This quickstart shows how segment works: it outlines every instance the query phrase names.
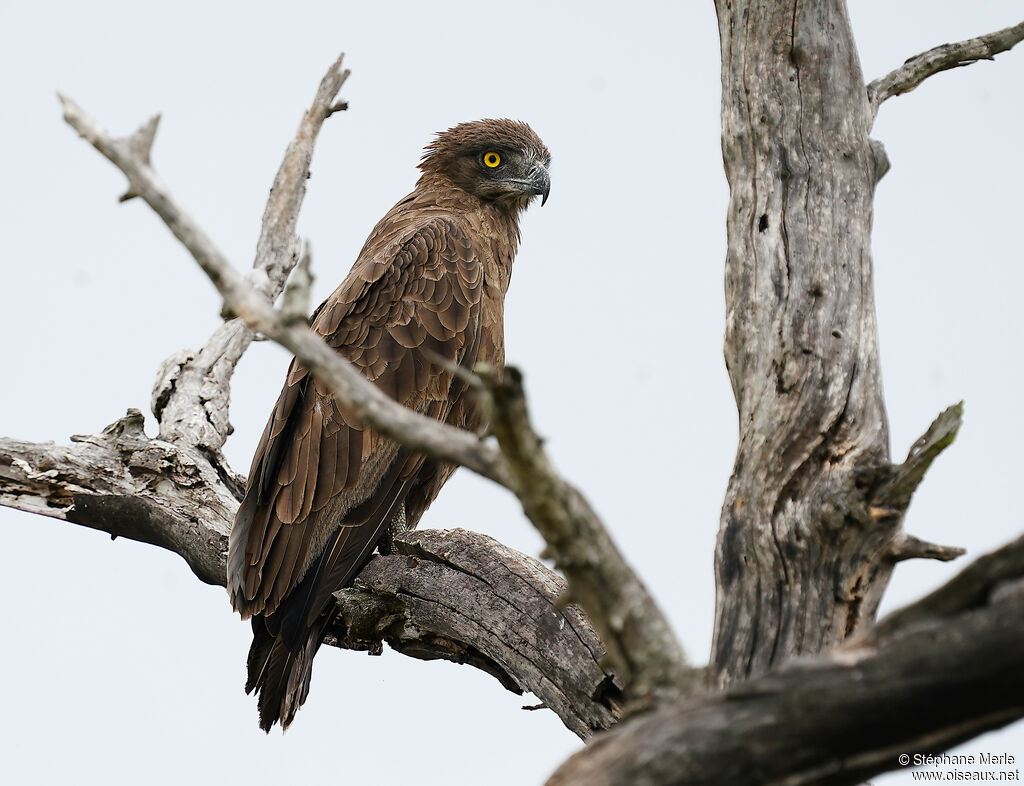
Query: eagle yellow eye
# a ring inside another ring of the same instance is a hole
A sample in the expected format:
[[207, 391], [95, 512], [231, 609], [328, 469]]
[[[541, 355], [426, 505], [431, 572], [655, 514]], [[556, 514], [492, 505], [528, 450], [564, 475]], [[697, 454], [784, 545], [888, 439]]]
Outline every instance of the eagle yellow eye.
[[486, 166], [490, 168], [496, 168], [501, 162], [501, 156], [496, 152], [488, 152], [483, 157], [483, 161]]

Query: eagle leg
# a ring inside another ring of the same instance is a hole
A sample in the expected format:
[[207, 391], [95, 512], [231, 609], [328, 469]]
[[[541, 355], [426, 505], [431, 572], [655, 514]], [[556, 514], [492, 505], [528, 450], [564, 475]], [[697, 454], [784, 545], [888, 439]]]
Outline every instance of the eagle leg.
[[394, 542], [408, 531], [408, 527], [406, 523], [405, 503], [399, 506], [382, 536], [377, 545], [378, 552], [382, 555], [388, 556], [396, 553]]

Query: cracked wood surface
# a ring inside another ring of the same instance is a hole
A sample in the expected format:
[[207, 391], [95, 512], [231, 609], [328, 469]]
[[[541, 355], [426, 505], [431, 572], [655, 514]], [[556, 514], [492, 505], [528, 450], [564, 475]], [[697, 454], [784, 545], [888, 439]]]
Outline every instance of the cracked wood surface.
[[73, 436], [71, 445], [39, 444], [0, 437], [0, 504], [62, 520], [169, 549], [183, 557], [197, 577], [208, 584], [224, 584], [227, 535], [238, 502], [204, 455], [197, 449], [147, 437], [143, 430], [143, 414], [131, 408], [126, 415], [99, 434]]
[[[239, 315], [249, 328], [234, 320], [219, 328], [197, 356], [182, 350], [162, 365], [151, 400], [163, 444], [202, 455], [213, 470], [209, 480], [237, 499], [244, 482], [224, 461], [220, 448], [230, 429], [227, 419], [231, 374], [255, 329], [291, 350], [369, 425], [409, 447], [469, 468], [506, 486], [522, 498], [532, 484], [556, 481], [564, 488], [572, 488], [550, 470], [534, 473], [536, 461], [512, 477], [502, 451], [480, 436], [430, 421], [387, 398], [309, 330], [306, 324], [310, 281], [308, 248], [297, 268], [298, 245], [293, 230], [304, 192], [313, 142], [324, 119], [345, 105], [333, 101], [348, 72], [340, 71], [341, 57], [326, 74], [279, 171], [265, 214], [253, 273], [243, 278], [156, 174], [149, 160], [159, 118], [153, 119], [128, 138], [114, 138], [72, 100], [60, 95], [65, 121], [124, 173], [130, 185], [122, 200], [139, 197], [151, 207], [196, 260], [224, 298], [225, 316]], [[611, 663], [582, 694], [571, 684], [559, 684], [537, 669], [521, 675], [513, 670], [524, 662], [505, 653], [493, 662], [494, 638], [480, 653], [449, 638], [441, 651], [418, 638], [414, 645], [400, 638], [409, 652], [424, 657], [453, 657], [470, 662], [499, 677], [505, 685], [534, 689], [578, 735], [607, 726], [619, 711], [619, 690], [630, 683], [646, 693], [667, 681], [676, 689], [678, 672], [690, 673], [677, 642], [640, 581], [624, 562], [595, 514], [573, 488], [572, 510], [560, 510], [560, 499], [544, 507], [542, 518], [588, 533], [606, 534], [596, 545], [616, 570], [590, 572], [598, 589], [614, 597], [621, 594], [631, 606], [646, 598], [642, 607], [658, 613], [627, 628], [629, 633], [607, 658]], [[179, 545], [174, 524], [164, 522], [134, 533], [137, 538], [173, 548]], [[510, 431], [539, 449], [539, 443], [521, 406], [509, 420]], [[206, 579], [221, 582], [217, 566], [201, 565], [198, 574]], [[582, 712], [570, 696], [600, 705], [604, 709]], [[598, 618], [617, 644], [621, 625]], [[492, 630], [510, 636], [519, 631], [513, 624], [497, 624]], [[271, 304], [291, 269], [279, 310]], [[608, 674], [618, 664], [627, 673], [612, 679]], [[429, 631], [431, 627], [412, 614], [412, 622]], [[11, 499], [12, 505], [29, 504], [24, 496]], [[506, 556], [514, 562], [526, 558], [509, 551]], [[588, 601], [595, 592], [572, 592]], [[435, 613], [433, 625], [450, 624]], [[489, 389], [478, 382], [479, 393], [486, 398]], [[583, 661], [598, 662], [593, 650]], [[114, 527], [105, 520], [90, 526]], [[462, 580], [437, 574], [434, 579]], [[223, 544], [216, 557], [223, 561]]]
[[889, 466], [888, 429], [881, 391], [869, 240], [876, 161], [868, 136], [871, 117], [858, 58], [843, 0], [809, 3], [768, 0], [717, 0], [722, 51], [722, 143], [730, 194], [727, 225], [725, 357], [739, 413], [739, 445], [723, 508], [716, 552], [716, 616], [711, 668], [719, 686], [755, 675], [789, 657], [829, 649], [872, 619], [891, 572], [890, 547], [899, 534], [901, 511], [881, 522], [852, 515], [866, 503], [858, 482], [862, 474]]
[[663, 706], [595, 738], [593, 743], [564, 763], [548, 782], [548, 786], [667, 786], [671, 784], [726, 784], [733, 786], [832, 786], [860, 783], [875, 774], [898, 768], [899, 754], [938, 752], [1024, 716], [1024, 541], [1023, 537], [976, 561], [937, 592], [883, 619], [876, 628], [825, 655], [796, 658], [763, 675], [717, 693]]
[[677, 696], [702, 689], [705, 670], [691, 667], [662, 610], [616, 546], [610, 534], [582, 494], [555, 471], [544, 450], [541, 439], [531, 427], [520, 372], [515, 367], [506, 367], [500, 379], [491, 370], [479, 372], [491, 395], [491, 432], [496, 436], [516, 485], [518, 498], [527, 516], [545, 539], [546, 553], [568, 580], [567, 597], [587, 611], [608, 650], [608, 659], [623, 681], [629, 711], [641, 709], [661, 695]]
[[791, 656], [825, 651], [872, 621], [896, 561], [914, 558], [949, 560], [964, 552], [903, 533], [901, 525], [911, 497], [935, 457], [955, 439], [963, 411], [960, 404], [941, 414], [900, 466], [891, 464], [879, 366], [870, 244], [874, 186], [889, 167], [883, 146], [868, 136], [878, 104], [940, 71], [1006, 50], [1024, 37], [1024, 24], [964, 42], [935, 48], [908, 60], [901, 68], [865, 87], [843, 0], [811, 4], [776, 0], [718, 0], [722, 52], [722, 132], [724, 165], [730, 188], [726, 274], [727, 322], [725, 356], [739, 413], [740, 443], [723, 507], [716, 551], [716, 615], [711, 671], [719, 686], [755, 675]]
[[[70, 98], [60, 95], [65, 121], [128, 177], [131, 195], [141, 197], [184, 245], [223, 297], [225, 313], [239, 315], [248, 326], [288, 349], [369, 427], [408, 448], [474, 471], [514, 492], [526, 515], [543, 536], [550, 552], [565, 573], [572, 598], [586, 610], [607, 646], [610, 665], [617, 671], [632, 707], [644, 707], [660, 691], [674, 695], [694, 689], [703, 678], [703, 671], [691, 668], [661, 609], [618, 549], [604, 525], [579, 490], [554, 471], [529, 420], [521, 387], [502, 386], [494, 373], [478, 368], [481, 376], [463, 375], [491, 412], [492, 429], [499, 443], [411, 411], [390, 398], [324, 342], [307, 324], [310, 274], [308, 252], [286, 284], [280, 310], [273, 307], [269, 293], [241, 276], [159, 178], [148, 160], [157, 124], [152, 120], [127, 139], [114, 138]], [[221, 423], [207, 412], [208, 401], [222, 401], [226, 411], [233, 363], [224, 362], [220, 374], [199, 374], [200, 394], [183, 398], [186, 410], [191, 406], [193, 413], [180, 421], [194, 424], [174, 440], [192, 444], [195, 435]], [[177, 370], [173, 362], [162, 367], [157, 390], [177, 392], [188, 369], [188, 358]], [[216, 448], [208, 442], [201, 445], [227, 485], [235, 492], [240, 483]], [[326, 110], [326, 85], [340, 65], [340, 59], [325, 77], [317, 97], [322, 115]], [[270, 225], [289, 228], [269, 207], [264, 218], [264, 235]], [[159, 391], [152, 398], [159, 419], [165, 397]], [[287, 203], [297, 213], [302, 194]], [[519, 372], [508, 368], [506, 378], [519, 380]], [[281, 264], [285, 270], [293, 266], [293, 259]], [[210, 340], [216, 347], [220, 331]]]
[[[719, 1], [723, 51], [723, 142], [731, 190], [727, 276], [730, 307], [726, 355], [741, 417], [741, 442], [719, 543], [719, 558], [737, 557], [745, 575], [733, 597], [719, 598], [720, 619], [741, 624], [715, 629], [720, 683], [770, 671], [739, 686], [681, 701], [662, 696], [651, 711], [633, 716], [562, 767], [552, 783], [851, 783], [895, 766], [893, 743], [936, 751], [1022, 714], [1020, 541], [974, 563], [949, 585], [865, 631], [893, 562], [912, 557], [951, 559], [959, 550], [925, 542], [899, 531], [907, 503], [931, 461], [955, 436], [961, 413], [957, 406], [942, 414], [899, 466], [890, 465], [878, 389], [868, 236], [872, 188], [885, 170], [884, 150], [862, 130], [864, 90], [841, 2], [818, 4]], [[511, 690], [534, 690], [581, 738], [614, 722], [622, 703], [619, 686], [601, 665], [598, 641], [574, 608], [559, 611], [566, 593], [560, 579], [532, 560], [473, 533], [422, 531], [397, 542], [396, 553], [374, 557], [353, 586], [336, 594], [344, 618], [331, 632], [335, 645], [378, 652], [383, 642], [411, 656], [459, 661], [489, 672]], [[202, 579], [223, 584], [224, 523], [230, 520], [239, 478], [204, 444], [198, 448], [145, 438], [136, 412], [97, 435], [76, 438], [69, 447], [0, 440], [0, 503], [160, 545], [180, 553]], [[185, 352], [169, 360], [154, 392], [154, 411], [162, 414], [190, 357]], [[815, 651], [845, 637], [850, 639], [832, 654], [771, 665], [793, 652]], [[814, 620], [799, 617], [810, 601], [826, 622], [820, 636], [804, 637]], [[147, 155], [156, 123], [125, 142]], [[180, 493], [194, 511], [191, 518], [167, 499]], [[229, 431], [225, 410], [223, 422], [201, 415], [216, 433]], [[288, 232], [283, 254], [294, 263], [298, 248]], [[511, 630], [489, 624], [491, 618], [516, 620]], [[855, 335], [834, 321], [851, 317]], [[756, 511], [764, 488], [774, 496]], [[837, 77], [835, 106], [825, 105]], [[854, 112], [841, 118], [847, 99]]]
[[[395, 650], [417, 658], [442, 658], [471, 664], [492, 674], [509, 690], [529, 689], [574, 732], [586, 740], [593, 731], [611, 727], [622, 707], [621, 684], [598, 665], [604, 654], [604, 647], [577, 606], [562, 606], [566, 582], [536, 561], [478, 533], [459, 529], [412, 531], [396, 541], [396, 555], [375, 556], [357, 578], [354, 587], [336, 592], [343, 619], [332, 632], [345, 647], [374, 649], [383, 639]], [[379, 603], [368, 606], [368, 598], [379, 599]]]
[[[254, 332], [240, 319], [235, 318], [222, 324], [196, 354], [183, 349], [164, 360], [153, 389], [151, 408], [160, 425], [160, 437], [166, 441], [193, 445], [206, 452], [239, 497], [242, 491], [241, 477], [232, 471], [220, 451], [232, 428], [229, 422], [230, 378], [238, 362], [254, 338]], [[247, 279], [271, 302], [280, 294], [291, 271], [299, 259], [301, 244], [295, 230], [299, 212], [305, 196], [307, 179], [314, 146], [323, 123], [335, 107], [334, 100], [350, 73], [342, 69], [343, 55], [333, 63], [321, 81], [311, 106], [303, 116], [296, 135], [289, 145], [273, 182], [264, 214], [253, 267]], [[149, 152], [154, 140], [157, 117], [129, 139], [129, 149], [141, 154], [144, 162], [149, 165]]]
[[[494, 675], [509, 691], [533, 693], [582, 739], [613, 724], [621, 711], [620, 684], [601, 663], [605, 651], [589, 622], [575, 606], [562, 607], [565, 581], [540, 563], [481, 534], [462, 530], [436, 531], [411, 532], [396, 542], [397, 554], [374, 557], [357, 578], [354, 586], [337, 593], [340, 615], [329, 643], [349, 649], [378, 651], [384, 642], [406, 655], [426, 660], [443, 659], [468, 664]], [[180, 555], [201, 581], [224, 586], [226, 575], [227, 534], [238, 503], [201, 451], [145, 436], [141, 412], [133, 410], [99, 434], [75, 437], [71, 445], [38, 444], [0, 438], [0, 504], [163, 547]]]

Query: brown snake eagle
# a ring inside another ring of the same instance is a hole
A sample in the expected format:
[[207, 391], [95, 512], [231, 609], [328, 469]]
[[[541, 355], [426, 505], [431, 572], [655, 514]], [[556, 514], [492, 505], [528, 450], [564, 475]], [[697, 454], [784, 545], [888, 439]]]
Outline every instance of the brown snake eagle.
[[[386, 394], [411, 409], [442, 422], [474, 431], [484, 427], [484, 415], [464, 381], [452, 373], [452, 365], [468, 369], [482, 361], [501, 369], [504, 359], [503, 302], [519, 240], [518, 217], [537, 194], [546, 200], [550, 186], [548, 149], [525, 123], [508, 120], [483, 120], [454, 126], [426, 147], [416, 188], [393, 207], [374, 228], [345, 280], [313, 313], [312, 329]], [[255, 452], [245, 494], [229, 536], [228, 587], [234, 609], [252, 620], [254, 636], [248, 659], [247, 692], [257, 690], [261, 728], [268, 731], [276, 721], [287, 727], [308, 694], [312, 661], [333, 618], [332, 594], [350, 582], [382, 538], [393, 529], [414, 528], [455, 467], [408, 450], [369, 429], [295, 359]]]

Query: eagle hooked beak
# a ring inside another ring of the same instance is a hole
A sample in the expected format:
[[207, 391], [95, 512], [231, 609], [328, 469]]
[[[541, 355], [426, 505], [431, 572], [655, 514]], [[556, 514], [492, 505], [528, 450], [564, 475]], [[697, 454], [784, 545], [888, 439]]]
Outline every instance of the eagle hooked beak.
[[550, 190], [550, 176], [547, 168], [543, 162], [534, 159], [530, 162], [526, 162], [519, 169], [493, 182], [499, 187], [494, 197], [508, 196], [517, 201], [523, 197], [541, 196], [543, 205], [547, 200]]
[[528, 182], [532, 189], [531, 194], [540, 195], [542, 199], [541, 203], [542, 207], [546, 203], [550, 190], [550, 176], [548, 170], [543, 164], [536, 163], [530, 171], [528, 177]]

